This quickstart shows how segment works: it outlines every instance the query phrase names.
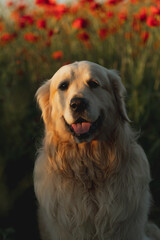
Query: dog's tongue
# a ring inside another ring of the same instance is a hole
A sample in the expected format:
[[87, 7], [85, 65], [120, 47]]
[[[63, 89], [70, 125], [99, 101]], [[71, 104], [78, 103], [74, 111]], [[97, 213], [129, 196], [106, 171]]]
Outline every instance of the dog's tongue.
[[81, 122], [83, 123], [72, 124], [72, 127], [75, 133], [78, 134], [84, 134], [88, 132], [90, 128], [91, 124], [92, 123], [86, 122]]

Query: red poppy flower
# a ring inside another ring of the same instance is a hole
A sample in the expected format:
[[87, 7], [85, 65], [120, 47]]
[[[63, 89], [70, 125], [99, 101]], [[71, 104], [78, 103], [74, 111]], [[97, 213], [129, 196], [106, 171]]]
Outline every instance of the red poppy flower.
[[56, 1], [54, 0], [48, 0], [49, 4], [54, 5], [56, 5]]
[[118, 14], [118, 18], [123, 21], [126, 21], [127, 19], [127, 12], [121, 12]]
[[54, 34], [54, 32], [51, 28], [48, 32], [48, 37], [52, 37]]
[[99, 36], [103, 41], [106, 37], [108, 32], [107, 29], [103, 28], [102, 28], [100, 30], [99, 28], [98, 34]]
[[106, 15], [108, 19], [112, 18], [114, 15], [115, 14], [111, 11], [107, 11], [109, 12], [106, 12]]
[[13, 34], [7, 33], [3, 33], [0, 38], [0, 39], [3, 43], [7, 43], [12, 41], [15, 37], [15, 35]]
[[147, 10], [144, 6], [143, 8], [141, 8], [139, 13], [138, 16], [139, 20], [142, 22], [146, 21], [147, 17]]
[[160, 15], [160, 7], [156, 6], [150, 6], [150, 12], [154, 15]]
[[32, 25], [34, 22], [33, 16], [29, 15], [25, 15], [21, 17], [23, 18], [22, 19], [26, 21], [28, 24]]
[[147, 25], [150, 27], [155, 27], [160, 25], [158, 20], [153, 16], [149, 16], [147, 19]]
[[59, 60], [63, 58], [63, 53], [60, 49], [59, 51], [56, 51], [52, 53], [52, 58], [56, 60]]
[[54, 0], [37, 0], [34, 2], [38, 5], [56, 5], [56, 1]]
[[42, 19], [38, 19], [40, 20], [37, 20], [36, 24], [37, 28], [41, 29], [45, 29], [47, 24], [46, 25], [46, 20]]
[[23, 3], [20, 3], [17, 8], [18, 11], [22, 11], [27, 8], [27, 5]]
[[32, 25], [34, 22], [34, 20], [32, 16], [30, 15], [23, 15], [25, 16], [20, 16], [17, 20], [19, 24], [20, 27], [22, 28], [26, 26], [27, 25]]
[[143, 43], [146, 43], [148, 40], [149, 36], [149, 32], [145, 31], [141, 33], [140, 38], [142, 39]]
[[29, 42], [32, 43], [34, 43], [38, 41], [39, 37], [33, 33], [25, 33], [24, 35], [24, 39]]
[[56, 19], [60, 19], [64, 14], [68, 12], [68, 9], [66, 5], [64, 4], [58, 4], [54, 6], [53, 9], [53, 14]]
[[83, 32], [78, 34], [77, 35], [78, 39], [80, 39], [82, 41], [87, 42], [90, 38], [88, 33], [87, 32]]
[[91, 2], [90, 4], [90, 8], [92, 11], [97, 10], [100, 8], [100, 4], [96, 2]]
[[78, 29], [82, 29], [87, 27], [88, 25], [88, 20], [83, 18], [78, 18], [74, 20], [72, 24], [72, 27]]
[[36, 4], [38, 5], [45, 4], [49, 4], [49, 0], [36, 0]]
[[67, 61], [63, 63], [62, 66], [68, 65], [72, 63], [69, 61]]
[[9, 1], [5, 4], [9, 7], [12, 7], [14, 5], [13, 1]]
[[110, 5], [114, 5], [119, 3], [125, 0], [108, 0], [107, 4]]

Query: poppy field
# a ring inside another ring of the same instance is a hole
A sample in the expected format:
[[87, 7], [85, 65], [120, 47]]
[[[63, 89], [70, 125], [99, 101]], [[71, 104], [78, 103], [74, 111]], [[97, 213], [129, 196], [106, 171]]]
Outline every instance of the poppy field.
[[[44, 0], [22, 1], [10, 0], [0, 4], [0, 125], [1, 129], [0, 138], [0, 214], [0, 239], [5, 240], [24, 239], [38, 239], [34, 227], [36, 223], [36, 203], [33, 191], [32, 174], [37, 149], [40, 144], [43, 133], [43, 123], [34, 97], [37, 89], [45, 80], [50, 78], [62, 66], [76, 61], [85, 60], [92, 61], [111, 69], [117, 69], [127, 90], [126, 99], [127, 110], [133, 127], [140, 132], [139, 142], [143, 147], [148, 157], [152, 176], [151, 189], [153, 196], [153, 204], [151, 216], [160, 226], [160, 98], [160, 0], [110, 0], [104, 1], [82, 0], [59, 3], [54, 0]], [[26, 236], [22, 235], [25, 230]]]

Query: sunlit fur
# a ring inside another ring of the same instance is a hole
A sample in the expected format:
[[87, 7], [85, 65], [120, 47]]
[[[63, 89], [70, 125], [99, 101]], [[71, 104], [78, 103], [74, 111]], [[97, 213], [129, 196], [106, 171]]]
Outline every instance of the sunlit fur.
[[[150, 196], [149, 189], [150, 175], [148, 162], [144, 152], [140, 146], [136, 143], [136, 137], [129, 125], [129, 120], [125, 108], [123, 97], [125, 90], [116, 72], [87, 61], [82, 61], [63, 67], [54, 75], [52, 79], [43, 84], [37, 92], [37, 99], [39, 103], [45, 125], [45, 136], [35, 164], [34, 175], [34, 181], [35, 191], [39, 204], [39, 221], [41, 236], [42, 240], [160, 240], [160, 230], [153, 224], [148, 222], [148, 215], [150, 204]], [[91, 137], [80, 144], [66, 127], [64, 122], [61, 116], [66, 116], [67, 120], [71, 122], [73, 117], [69, 111], [69, 99], [77, 93], [89, 99], [91, 110], [86, 116], [94, 121], [100, 111], [99, 106], [104, 110], [104, 118], [102, 126], [95, 138]], [[104, 80], [99, 90], [94, 89], [94, 93], [97, 98], [93, 98], [91, 90], [85, 85], [81, 85], [84, 80], [90, 75], [99, 76], [99, 81]], [[69, 89], [58, 97], [58, 82], [71, 75], [67, 75], [68, 72], [72, 72], [72, 80], [71, 91]], [[80, 74], [79, 82], [74, 83]]]

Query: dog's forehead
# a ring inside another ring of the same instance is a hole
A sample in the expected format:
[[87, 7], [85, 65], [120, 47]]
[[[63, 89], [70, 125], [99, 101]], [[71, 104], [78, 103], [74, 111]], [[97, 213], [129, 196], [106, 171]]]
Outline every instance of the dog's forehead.
[[108, 82], [108, 78], [107, 69], [95, 63], [94, 63], [87, 61], [79, 61], [81, 62], [77, 62], [61, 67], [54, 75], [53, 74], [52, 81], [55, 87], [60, 82], [67, 80], [71, 80], [86, 81], [92, 78], [99, 80], [103, 84], [109, 83]]

